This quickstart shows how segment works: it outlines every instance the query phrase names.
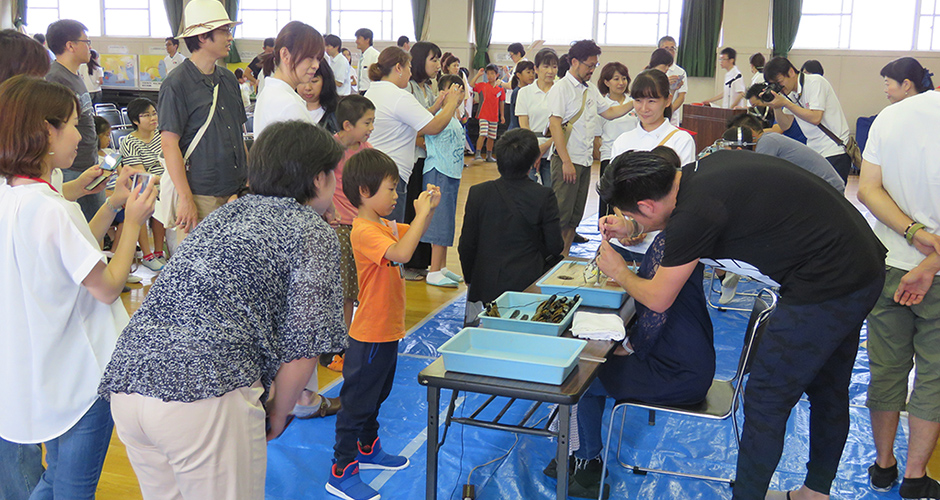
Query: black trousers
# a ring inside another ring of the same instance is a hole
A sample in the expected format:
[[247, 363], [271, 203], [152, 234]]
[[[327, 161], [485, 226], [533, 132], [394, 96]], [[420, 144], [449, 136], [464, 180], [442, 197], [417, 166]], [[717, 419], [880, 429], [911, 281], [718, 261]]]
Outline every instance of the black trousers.
[[843, 153], [838, 155], [831, 156], [826, 158], [836, 171], [843, 181], [847, 183], [847, 178], [850, 172], [852, 165], [851, 159], [848, 154]]
[[[414, 202], [418, 197], [426, 188], [423, 182], [423, 170], [425, 159], [420, 157], [415, 164], [407, 186], [407, 192], [404, 222], [410, 224], [414, 219], [416, 214], [414, 206]], [[422, 242], [418, 245], [411, 259], [404, 267], [412, 269], [426, 269], [430, 266], [431, 254], [431, 244]]]

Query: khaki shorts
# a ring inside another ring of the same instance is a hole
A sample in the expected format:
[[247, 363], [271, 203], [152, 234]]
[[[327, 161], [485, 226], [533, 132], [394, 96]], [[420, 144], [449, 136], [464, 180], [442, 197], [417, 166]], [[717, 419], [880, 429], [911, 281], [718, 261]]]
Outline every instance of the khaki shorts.
[[352, 229], [351, 225], [339, 225], [335, 228], [340, 246], [340, 273], [342, 282], [343, 296], [344, 300], [357, 300], [359, 291], [357, 269], [350, 238]]
[[[935, 277], [932, 286], [920, 304], [913, 306], [901, 306], [894, 302], [893, 297], [901, 279], [907, 272], [888, 266], [883, 291], [875, 306], [868, 316], [868, 351], [871, 375], [866, 403], [867, 408], [878, 411], [907, 411], [912, 415], [931, 422], [940, 422], [940, 277]], [[915, 385], [908, 404], [908, 377], [916, 362]]]
[[197, 209], [197, 221], [201, 221], [212, 212], [226, 203], [230, 197], [226, 196], [193, 195], [193, 199]]
[[551, 169], [552, 187], [558, 203], [561, 230], [575, 228], [579, 225], [583, 216], [590, 186], [591, 170], [590, 166], [574, 165], [577, 176], [575, 183], [564, 183], [561, 158], [555, 154], [551, 158]]

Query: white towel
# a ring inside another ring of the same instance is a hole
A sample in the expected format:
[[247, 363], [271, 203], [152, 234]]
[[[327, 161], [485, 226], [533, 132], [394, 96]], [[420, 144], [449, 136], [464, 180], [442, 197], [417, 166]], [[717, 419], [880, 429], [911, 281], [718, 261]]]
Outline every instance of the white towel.
[[573, 335], [579, 338], [591, 340], [607, 340], [622, 341], [625, 337], [625, 328], [623, 320], [618, 314], [610, 313], [594, 313], [579, 311], [575, 313], [571, 329]]

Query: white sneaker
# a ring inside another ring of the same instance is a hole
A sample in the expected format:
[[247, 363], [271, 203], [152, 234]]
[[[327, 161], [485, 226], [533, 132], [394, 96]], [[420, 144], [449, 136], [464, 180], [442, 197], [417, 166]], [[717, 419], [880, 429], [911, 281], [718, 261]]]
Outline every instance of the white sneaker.
[[141, 283], [143, 279], [139, 277], [132, 274], [129, 274], [126, 280], [126, 283], [135, 284]]
[[429, 272], [426, 281], [428, 285], [446, 288], [457, 288], [458, 282], [448, 277], [439, 271], [440, 272]]
[[729, 303], [735, 298], [736, 290], [740, 277], [739, 275], [731, 273], [726, 273], [725, 277], [723, 278], [721, 287], [722, 291], [721, 295], [718, 301], [719, 304], [725, 305]]
[[459, 283], [464, 281], [463, 277], [451, 271], [446, 268], [442, 268], [441, 272], [445, 277], [449, 278], [454, 281]]
[[158, 258], [150, 257], [151, 258], [141, 259], [141, 264], [152, 271], [156, 272], [162, 270], [163, 266], [163, 262]]

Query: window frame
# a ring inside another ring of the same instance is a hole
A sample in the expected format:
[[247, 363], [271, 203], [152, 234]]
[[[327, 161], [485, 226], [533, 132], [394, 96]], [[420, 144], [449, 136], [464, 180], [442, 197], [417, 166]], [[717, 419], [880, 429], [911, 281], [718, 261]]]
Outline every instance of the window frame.
[[[911, 22], [913, 27], [910, 45], [905, 47], [895, 47], [884, 49], [866, 47], [862, 48], [856, 48], [852, 46], [852, 37], [856, 12], [856, 0], [842, 0], [841, 12], [801, 12], [801, 30], [805, 25], [802, 21], [807, 18], [832, 17], [838, 18], [838, 44], [834, 46], [808, 46], [795, 44], [791, 50], [844, 50], [864, 52], [887, 52], [940, 50], [940, 36], [931, 34], [929, 46], [925, 48], [918, 47], [922, 29], [932, 30], [940, 28], [940, 0], [914, 0], [914, 7]], [[922, 14], [923, 5], [929, 2], [934, 2], [934, 14]], [[799, 40], [799, 30], [795, 39], [795, 41]], [[929, 19], [931, 22], [925, 25], [924, 21]], [[804, 9], [809, 4], [803, 3]]]
[[[374, 34], [374, 41], [394, 42], [403, 34], [398, 27], [404, 23], [406, 27], [406, 31], [410, 28], [410, 32], [405, 33], [413, 42], [415, 38], [413, 20], [409, 10], [407, 22], [395, 22], [395, 2], [402, 0], [380, 0], [382, 8], [355, 8], [359, 4], [354, 0], [324, 0], [324, 14], [325, 26], [314, 26], [324, 34], [332, 33], [337, 34], [342, 31], [342, 26], [334, 26], [334, 18], [340, 18], [344, 12], [365, 13], [378, 13], [383, 18], [379, 27], [370, 27]], [[289, 20], [298, 20], [306, 22], [306, 20], [299, 17], [295, 17], [293, 13], [293, 2], [302, 2], [306, 0], [287, 0], [289, 8], [251, 9], [247, 10], [258, 12], [287, 12]], [[385, 38], [383, 34], [386, 14], [388, 18], [390, 38]], [[241, 15], [244, 9], [240, 4], [239, 9], [239, 19], [245, 18]], [[238, 37], [242, 39], [256, 39], [249, 37]], [[276, 6], [280, 2], [274, 2]], [[328, 31], [323, 31], [324, 27]]]

